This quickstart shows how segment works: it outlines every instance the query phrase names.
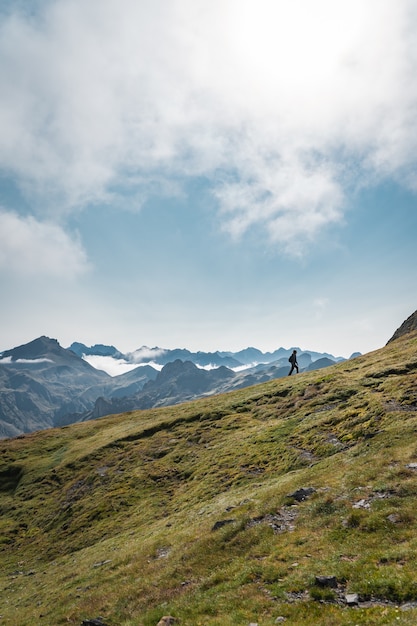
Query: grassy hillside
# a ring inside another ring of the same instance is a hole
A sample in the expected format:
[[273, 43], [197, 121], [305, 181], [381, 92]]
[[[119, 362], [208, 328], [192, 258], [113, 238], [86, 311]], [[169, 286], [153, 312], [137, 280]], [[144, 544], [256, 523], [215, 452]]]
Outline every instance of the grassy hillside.
[[417, 624], [417, 335], [416, 331], [375, 352], [332, 367], [177, 406], [124, 414], [0, 442], [0, 623], [15, 626], [75, 624], [99, 616], [110, 626], [154, 626], [163, 614], [179, 617], [181, 626], [216, 625], [269, 626], [277, 623], [330, 625]]

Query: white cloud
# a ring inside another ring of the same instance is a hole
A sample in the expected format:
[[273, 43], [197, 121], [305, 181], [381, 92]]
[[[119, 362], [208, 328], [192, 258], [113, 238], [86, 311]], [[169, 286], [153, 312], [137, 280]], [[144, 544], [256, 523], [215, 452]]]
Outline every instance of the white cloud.
[[121, 375], [130, 371], [137, 368], [139, 366], [136, 364], [128, 363], [121, 359], [116, 359], [112, 357], [108, 356], [92, 355], [83, 355], [83, 359], [96, 369], [104, 371], [111, 376], [116, 376]]
[[60, 227], [52, 223], [38, 221], [32, 216], [22, 217], [12, 212], [8, 212], [0, 209], [0, 272], [5, 272], [22, 276], [34, 276], [38, 275], [51, 276], [62, 278], [71, 278], [85, 271], [88, 266], [85, 253], [78, 241], [70, 238]]
[[0, 358], [0, 363], [1, 365], [6, 364], [37, 364], [47, 362], [53, 362], [53, 360], [47, 358], [29, 359], [20, 359], [12, 360], [11, 356], [8, 357]]
[[165, 355], [167, 351], [165, 349], [156, 347], [150, 348], [147, 346], [143, 346], [130, 353], [126, 355], [129, 360], [137, 364], [140, 363], [148, 363], [154, 365], [152, 362], [153, 360]]
[[131, 0], [60, 0], [44, 5], [42, 16], [29, 19], [17, 14], [3, 21], [0, 33], [0, 79], [3, 87], [0, 108], [0, 168], [8, 168], [44, 205], [46, 196], [59, 201], [60, 211], [121, 196], [126, 192], [142, 195], [163, 181], [184, 176], [202, 175], [211, 179], [224, 229], [237, 237], [256, 226], [265, 230], [272, 241], [299, 254], [303, 241], [313, 239], [325, 226], [342, 220], [346, 186], [367, 184], [368, 179], [388, 176], [417, 187], [415, 171], [417, 149], [416, 14], [412, 0], [315, 0], [257, 0], [176, 0], [147, 3]]
[[90, 355], [83, 355], [83, 359], [96, 369], [105, 371], [107, 373], [112, 377], [124, 374], [135, 369], [146, 366], [150, 366], [159, 371], [162, 369], [162, 365], [152, 362], [139, 364], [126, 361], [122, 359], [116, 359], [110, 356]]

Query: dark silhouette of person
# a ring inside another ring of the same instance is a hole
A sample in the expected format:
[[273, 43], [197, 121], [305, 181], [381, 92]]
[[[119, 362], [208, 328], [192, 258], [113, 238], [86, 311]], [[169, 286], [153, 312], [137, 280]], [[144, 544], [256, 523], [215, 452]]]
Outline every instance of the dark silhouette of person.
[[297, 352], [298, 351], [294, 350], [293, 351], [290, 357], [289, 356], [289, 361], [291, 364], [291, 368], [288, 374], [289, 377], [296, 368], [296, 373], [300, 372], [299, 371], [297, 360]]

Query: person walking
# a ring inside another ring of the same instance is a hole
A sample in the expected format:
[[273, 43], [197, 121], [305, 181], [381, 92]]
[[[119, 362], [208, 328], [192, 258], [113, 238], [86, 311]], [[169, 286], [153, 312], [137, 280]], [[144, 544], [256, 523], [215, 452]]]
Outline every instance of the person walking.
[[291, 368], [288, 374], [289, 377], [296, 368], [296, 373], [300, 372], [299, 371], [297, 360], [297, 351], [294, 349], [288, 360], [291, 364]]

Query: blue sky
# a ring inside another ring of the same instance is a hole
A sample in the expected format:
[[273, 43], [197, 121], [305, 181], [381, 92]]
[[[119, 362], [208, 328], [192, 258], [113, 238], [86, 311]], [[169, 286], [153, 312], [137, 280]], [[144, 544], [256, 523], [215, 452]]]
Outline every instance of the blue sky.
[[417, 228], [417, 12], [413, 0], [316, 0], [170, 0], [43, 0], [3, 2], [0, 14], [0, 289], [0, 351], [47, 334], [66, 346], [75, 341], [112, 344], [126, 352], [144, 345], [195, 350], [238, 350], [251, 345], [264, 350], [293, 346], [345, 356], [380, 348], [416, 308]]

